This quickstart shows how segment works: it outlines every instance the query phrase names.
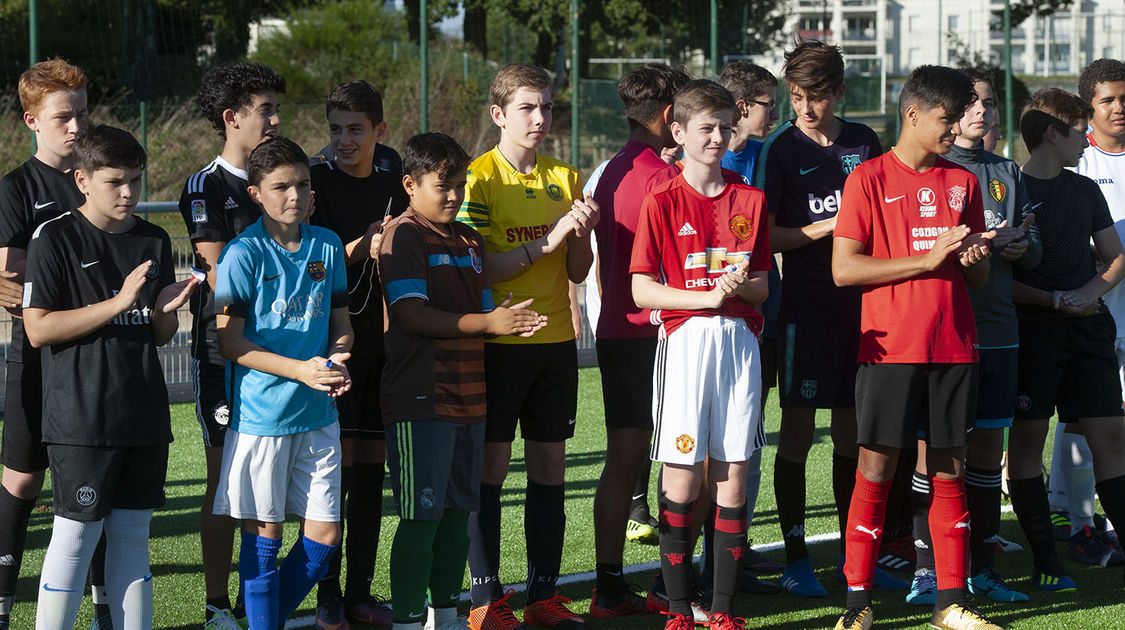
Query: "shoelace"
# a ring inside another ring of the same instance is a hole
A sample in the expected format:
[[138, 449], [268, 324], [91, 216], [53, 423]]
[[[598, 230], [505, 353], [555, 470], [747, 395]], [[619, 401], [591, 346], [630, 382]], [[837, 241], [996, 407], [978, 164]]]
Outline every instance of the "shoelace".
[[506, 624], [511, 623], [517, 625], [520, 623], [515, 617], [508, 601], [515, 593], [515, 589], [508, 589], [505, 593], [503, 597], [491, 603], [489, 607], [489, 613], [491, 614], [495, 606], [495, 616]]
[[844, 627], [849, 627], [855, 623], [860, 617], [866, 614], [868, 608], [864, 607], [865, 608], [851, 608], [846, 610], [842, 619]]
[[670, 611], [661, 611], [661, 614], [672, 617], [676, 624], [673, 628], [675, 630], [694, 630], [695, 625], [694, 618], [690, 619], [682, 614], [669, 612]]
[[983, 612], [971, 604], [967, 603], [963, 603], [958, 606], [960, 614], [964, 619], [966, 617], [974, 621], [987, 622], [987, 618], [984, 616]]
[[544, 601], [544, 608], [549, 613], [550, 621], [559, 621], [572, 618], [576, 616], [575, 614], [565, 607], [565, 604], [571, 603], [572, 600], [556, 593], [554, 596]]
[[735, 618], [725, 613], [715, 613], [708, 619], [708, 624], [716, 623], [723, 627], [724, 622], [730, 628], [740, 630], [745, 630], [745, 625], [748, 621], [744, 618]]

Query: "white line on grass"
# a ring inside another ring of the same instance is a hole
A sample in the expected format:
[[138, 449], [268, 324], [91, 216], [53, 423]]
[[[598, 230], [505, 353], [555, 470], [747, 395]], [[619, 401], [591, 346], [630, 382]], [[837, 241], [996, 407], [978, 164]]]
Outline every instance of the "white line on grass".
[[[595, 572], [590, 571], [581, 573], [561, 576], [557, 582], [558, 585], [584, 582], [594, 580], [596, 576]], [[286, 630], [294, 630], [314, 627], [315, 617], [311, 615], [288, 620], [285, 626]], [[645, 563], [625, 566], [622, 571], [626, 574], [632, 574], [652, 571], [659, 568], [659, 560]], [[811, 545], [836, 541], [841, 537], [838, 531], [829, 533], [816, 535], [806, 538], [806, 544]], [[756, 550], [763, 552], [775, 551], [784, 548], [784, 541], [780, 541], [755, 546]], [[524, 583], [510, 584], [507, 589], [522, 593], [525, 589]], [[469, 601], [469, 591], [464, 591], [461, 596], [461, 601]]]

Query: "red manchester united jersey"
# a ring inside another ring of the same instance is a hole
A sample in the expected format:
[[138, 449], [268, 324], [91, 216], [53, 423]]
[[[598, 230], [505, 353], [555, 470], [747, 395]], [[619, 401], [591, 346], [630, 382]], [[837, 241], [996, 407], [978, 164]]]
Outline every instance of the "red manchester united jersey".
[[[953, 227], [966, 224], [974, 233], [985, 230], [981, 193], [976, 175], [939, 156], [932, 168], [920, 173], [903, 164], [891, 150], [883, 155], [859, 165], [846, 181], [834, 235], [864, 243], [863, 254], [885, 259], [924, 255], [932, 248], [938, 235]], [[901, 281], [863, 287], [859, 362], [890, 363], [961, 363], [977, 361], [975, 320], [957, 256], [951, 254], [938, 269]]]
[[[672, 288], [695, 291], [710, 291], [720, 276], [746, 260], [750, 261], [749, 272], [769, 270], [770, 262], [764, 195], [760, 190], [742, 183], [742, 178], [734, 172], [723, 170], [728, 185], [715, 197], [704, 196], [689, 185], [682, 175], [655, 188], [644, 200], [632, 253], [630, 273], [655, 274], [660, 282]], [[744, 319], [755, 334], [760, 334], [763, 322], [761, 314], [750, 304], [737, 297], [726, 299], [718, 309], [700, 310], [652, 310], [652, 322], [660, 327], [660, 337], [665, 338], [691, 317], [720, 315]]]

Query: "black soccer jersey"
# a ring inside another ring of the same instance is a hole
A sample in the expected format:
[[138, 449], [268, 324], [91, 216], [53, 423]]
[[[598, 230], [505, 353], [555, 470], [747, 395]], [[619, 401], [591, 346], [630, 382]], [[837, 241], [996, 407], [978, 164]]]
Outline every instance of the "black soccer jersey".
[[[63, 172], [46, 165], [34, 156], [0, 179], [0, 247], [10, 247], [26, 250], [33, 231], [42, 223], [84, 203], [84, 197], [75, 184], [73, 172]], [[12, 337], [7, 356], [8, 362], [23, 362], [35, 364], [40, 363], [40, 353], [26, 341], [21, 318], [12, 318]]]
[[[214, 161], [187, 180], [178, 206], [186, 225], [189, 238], [193, 241], [209, 241], [228, 242], [261, 217], [261, 209], [248, 193], [248, 177], [246, 172], [233, 166], [221, 157], [217, 157]], [[218, 349], [215, 315], [214, 294], [205, 281], [191, 298], [190, 307], [193, 317], [192, 342], [192, 355], [195, 359], [218, 365], [226, 364]], [[196, 257], [195, 266], [202, 269], [202, 262]]]
[[[1110, 211], [1098, 185], [1091, 179], [1068, 170], [1064, 170], [1054, 178], [1046, 180], [1024, 174], [1024, 179], [1042, 246], [1042, 257], [1039, 264], [1032, 270], [1013, 269], [1014, 280], [1045, 291], [1078, 289], [1097, 274], [1097, 262], [1089, 244], [1092, 235], [1114, 225]], [[1035, 317], [1070, 317], [1061, 311], [1028, 304], [1017, 304], [1017, 313], [1020, 318]], [[1098, 310], [1108, 312], [1103, 302]]]
[[[883, 154], [877, 136], [867, 125], [843, 120], [840, 134], [831, 146], [821, 146], [806, 135], [791, 121], [784, 124], [766, 140], [758, 158], [755, 185], [766, 193], [768, 207], [779, 227], [798, 228], [835, 217], [838, 211], [846, 177], [862, 162]], [[857, 287], [836, 287], [831, 274], [832, 237], [828, 237], [783, 253], [783, 272], [779, 321], [787, 323], [815, 323], [831, 325], [853, 325], [859, 323], [861, 292]]]
[[[335, 232], [345, 244], [363, 236], [371, 224], [383, 220], [390, 201], [391, 216], [398, 216], [406, 209], [409, 199], [402, 185], [402, 173], [375, 168], [367, 178], [355, 178], [337, 168], [334, 162], [325, 162], [312, 166], [311, 171], [312, 186], [315, 193], [315, 211], [308, 221], [312, 224], [325, 227]], [[347, 267], [350, 319], [356, 336], [351, 354], [358, 356], [384, 356], [382, 294], [374, 259], [365, 258]]]
[[77, 309], [109, 299], [118, 292], [126, 276], [142, 263], [151, 260], [155, 262], [133, 308], [122, 313], [106, 325], [77, 340], [43, 348], [43, 399], [42, 421], [43, 443], [91, 446], [137, 446], [163, 444], [172, 442], [167, 389], [152, 334], [152, 310], [159, 291], [175, 281], [170, 239], [164, 230], [139, 218], [127, 232], [112, 235], [95, 227], [78, 211], [70, 211], [41, 225], [31, 236], [23, 308], [40, 308], [56, 311]]

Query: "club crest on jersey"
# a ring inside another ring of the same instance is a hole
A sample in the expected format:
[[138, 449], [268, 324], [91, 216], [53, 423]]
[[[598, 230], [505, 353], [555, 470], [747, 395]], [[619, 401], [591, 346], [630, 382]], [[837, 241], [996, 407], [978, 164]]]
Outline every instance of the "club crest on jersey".
[[563, 193], [561, 188], [557, 184], [551, 183], [546, 186], [546, 192], [549, 198], [555, 201], [560, 201], [563, 197]]
[[753, 228], [749, 219], [745, 216], [736, 214], [730, 219], [729, 226], [731, 232], [739, 242], [750, 239], [753, 234]]
[[148, 261], [151, 263], [145, 275], [147, 279], [155, 279], [159, 274], [159, 264], [154, 260]]
[[949, 208], [953, 211], [959, 213], [963, 211], [967, 190], [964, 186], [952, 186], [946, 190]]
[[324, 280], [326, 276], [326, 269], [323, 261], [316, 261], [308, 263], [307, 268], [308, 276], [314, 281], [318, 282]]
[[676, 440], [676, 446], [678, 451], [684, 454], [687, 454], [693, 451], [695, 447], [695, 440], [690, 436], [686, 434], [681, 434]]
[[482, 258], [476, 253], [474, 248], [470, 248], [468, 250], [472, 267], [475, 272], [479, 274], [482, 273], [483, 265]]
[[917, 199], [919, 203], [919, 207], [920, 217], [925, 218], [933, 218], [936, 214], [936, 196], [933, 190], [929, 188], [922, 188], [917, 191]]
[[818, 381], [814, 379], [803, 379], [800, 392], [802, 397], [806, 399], [812, 399], [817, 395], [818, 385]]
[[988, 188], [990, 195], [995, 201], [999, 203], [1003, 202], [1007, 194], [1007, 185], [995, 178], [988, 183]]
[[1025, 394], [1020, 394], [1016, 400], [1016, 406], [1019, 411], [1028, 411], [1031, 407], [1031, 397]]
[[859, 166], [862, 161], [860, 154], [848, 154], [841, 157], [841, 163], [842, 169], [845, 174], [850, 174], [855, 168]]
[[191, 214], [193, 223], [203, 223], [207, 221], [206, 202], [202, 199], [196, 199], [191, 201]]

